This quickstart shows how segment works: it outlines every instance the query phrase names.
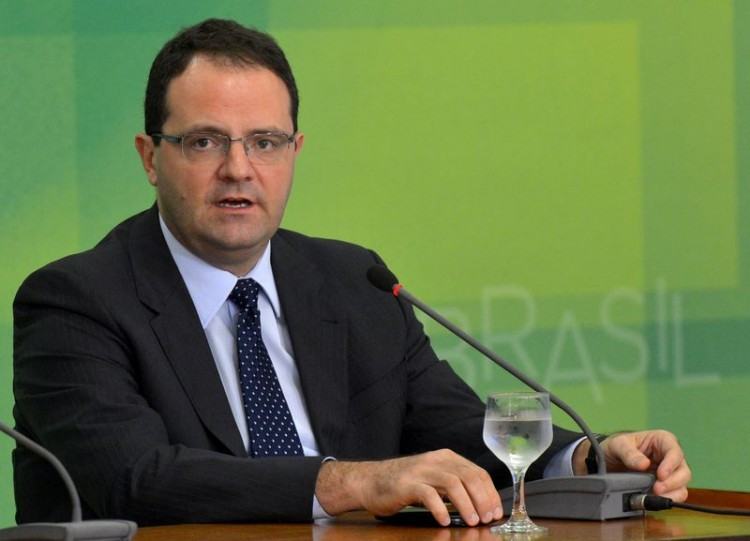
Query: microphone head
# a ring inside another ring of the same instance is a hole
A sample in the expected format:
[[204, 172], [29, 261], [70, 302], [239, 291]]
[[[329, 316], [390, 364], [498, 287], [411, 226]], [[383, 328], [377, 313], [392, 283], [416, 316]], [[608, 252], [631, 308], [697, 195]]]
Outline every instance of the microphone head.
[[379, 265], [374, 265], [367, 270], [367, 278], [374, 286], [383, 291], [391, 293], [393, 292], [393, 287], [398, 284], [398, 280], [396, 277], [386, 266], [377, 264]]

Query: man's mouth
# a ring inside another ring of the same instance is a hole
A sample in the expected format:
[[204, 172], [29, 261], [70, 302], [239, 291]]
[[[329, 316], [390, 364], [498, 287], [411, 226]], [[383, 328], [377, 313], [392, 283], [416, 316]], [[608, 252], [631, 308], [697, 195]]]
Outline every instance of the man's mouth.
[[250, 207], [253, 203], [249, 200], [244, 198], [225, 198], [220, 200], [217, 204], [219, 207], [224, 208], [237, 209]]

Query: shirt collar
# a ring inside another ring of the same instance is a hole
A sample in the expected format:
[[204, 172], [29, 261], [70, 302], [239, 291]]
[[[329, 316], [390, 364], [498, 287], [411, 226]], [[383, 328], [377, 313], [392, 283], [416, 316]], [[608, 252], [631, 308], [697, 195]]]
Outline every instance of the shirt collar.
[[[161, 215], [159, 215], [160, 227], [170, 252], [186, 285], [204, 329], [227, 300], [238, 279], [233, 273], [214, 267], [191, 252], [177, 240], [166, 225]], [[271, 264], [271, 243], [269, 242], [261, 257], [251, 271], [241, 278], [252, 278], [261, 286], [261, 290], [271, 305], [277, 319], [281, 319], [281, 306]]]

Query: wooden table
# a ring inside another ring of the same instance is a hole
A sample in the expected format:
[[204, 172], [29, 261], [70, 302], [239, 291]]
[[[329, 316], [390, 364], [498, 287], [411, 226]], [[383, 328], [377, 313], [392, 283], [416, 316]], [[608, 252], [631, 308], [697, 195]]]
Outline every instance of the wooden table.
[[[516, 541], [532, 541], [528, 536], [499, 537], [489, 532], [489, 527], [459, 528], [396, 526], [382, 523], [363, 512], [353, 512], [329, 521], [299, 524], [195, 524], [140, 528], [135, 541], [247, 541], [277, 539], [291, 541], [408, 541], [496, 541], [501, 538]], [[679, 539], [750, 539], [750, 517], [721, 516], [676, 509], [657, 513], [648, 513], [645, 517], [602, 522], [551, 520], [536, 520], [550, 530], [548, 536], [533, 539], [551, 539], [565, 541], [615, 541]], [[690, 503], [750, 509], [750, 494], [746, 493], [691, 489]]]

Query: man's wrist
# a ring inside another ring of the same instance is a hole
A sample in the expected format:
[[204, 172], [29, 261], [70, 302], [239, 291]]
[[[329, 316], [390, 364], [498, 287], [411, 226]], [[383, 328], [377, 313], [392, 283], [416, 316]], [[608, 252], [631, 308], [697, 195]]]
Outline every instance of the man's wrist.
[[361, 475], [360, 469], [365, 466], [365, 462], [345, 462], [332, 460], [323, 462], [319, 470], [315, 491], [315, 495], [320, 505], [327, 514], [334, 516], [344, 512], [362, 508], [357, 492], [358, 480]]
[[[321, 519], [325, 519], [332, 518], [333, 515], [329, 514], [321, 504], [316, 493], [313, 497], [312, 516], [313, 520]], [[326, 456], [321, 463], [321, 466], [326, 463], [330, 461], [336, 461], [336, 458], [331, 456]]]
[[[586, 469], [586, 473], [590, 474], [594, 474], [598, 473], [599, 469], [598, 459], [596, 453], [595, 447], [594, 447], [589, 440], [589, 449], [587, 453], [584, 461]], [[601, 444], [608, 436], [604, 434], [594, 434], [596, 441]]]
[[[572, 466], [574, 475], [586, 475], [592, 473], [596, 473], [598, 470], [598, 464], [595, 457], [594, 450], [589, 439], [587, 438], [581, 440], [574, 452], [572, 458]], [[599, 443], [600, 443], [606, 439], [607, 435], [593, 434]], [[589, 470], [590, 466], [592, 467], [593, 471]]]

